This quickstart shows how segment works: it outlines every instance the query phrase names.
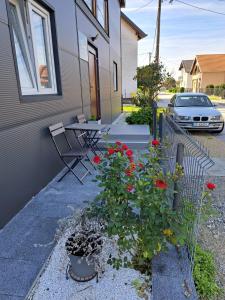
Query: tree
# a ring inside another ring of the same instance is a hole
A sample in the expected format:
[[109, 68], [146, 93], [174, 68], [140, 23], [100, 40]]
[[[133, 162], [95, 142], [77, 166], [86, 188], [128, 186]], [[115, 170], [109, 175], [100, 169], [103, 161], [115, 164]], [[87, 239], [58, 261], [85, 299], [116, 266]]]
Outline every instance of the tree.
[[134, 79], [136, 79], [138, 84], [138, 86], [143, 92], [144, 96], [148, 99], [149, 105], [151, 104], [158, 94], [161, 87], [163, 87], [163, 84], [165, 81], [169, 76], [163, 64], [154, 62], [150, 64], [149, 65], [137, 68], [137, 74]]
[[164, 87], [168, 90], [174, 88], [176, 88], [176, 81], [170, 74], [165, 80], [163, 84]]

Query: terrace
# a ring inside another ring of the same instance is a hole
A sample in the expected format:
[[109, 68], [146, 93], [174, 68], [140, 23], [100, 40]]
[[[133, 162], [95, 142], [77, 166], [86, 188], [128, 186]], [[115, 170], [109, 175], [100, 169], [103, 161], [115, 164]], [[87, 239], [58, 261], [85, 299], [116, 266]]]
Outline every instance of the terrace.
[[[84, 181], [84, 186], [77, 182], [73, 176], [69, 173], [60, 183], [58, 180], [62, 174], [58, 174], [44, 189], [31, 199], [29, 203], [0, 231], [0, 268], [1, 272], [0, 291], [1, 299], [22, 299], [29, 297], [36, 299], [46, 299], [46, 289], [43, 293], [43, 283], [39, 283], [42, 277], [46, 279], [44, 286], [48, 288], [53, 292], [49, 294], [48, 299], [61, 299], [62, 295], [69, 297], [66, 291], [76, 293], [76, 291], [82, 289], [83, 285], [77, 285], [70, 277], [69, 286], [66, 290], [64, 288], [68, 283], [65, 276], [68, 262], [61, 265], [59, 270], [59, 265], [52, 265], [52, 260], [57, 255], [61, 255], [66, 252], [62, 245], [66, 241], [61, 239], [57, 240], [55, 236], [60, 223], [66, 218], [78, 210], [83, 208], [92, 202], [99, 193], [100, 189], [94, 179], [97, 173], [92, 166], [92, 175], [87, 176]], [[160, 254], [153, 259], [152, 264], [152, 292], [153, 300], [161, 299], [162, 296], [169, 295], [182, 299], [186, 299], [183, 284], [185, 277], [185, 282], [187, 282], [186, 293], [190, 293], [190, 299], [196, 299], [195, 289], [191, 275], [190, 262], [187, 257], [187, 253], [185, 250], [179, 254], [175, 251], [174, 247], [170, 246], [169, 252]], [[147, 141], [151, 139], [149, 132], [148, 126], [129, 126], [124, 124], [122, 119], [119, 118], [107, 140], [112, 143], [119, 139], [126, 142], [134, 151], [137, 157], [146, 147]], [[175, 130], [172, 136], [168, 130], [164, 136], [170, 137], [173, 142], [173, 147], [169, 151], [176, 151], [175, 146], [178, 141], [175, 141]], [[51, 284], [52, 269], [55, 269], [55, 284]], [[132, 288], [129, 300], [140, 298], [135, 296]], [[185, 158], [184, 164], [188, 164], [188, 158]], [[128, 279], [130, 275], [126, 274], [124, 276]], [[57, 295], [57, 293], [60, 285], [60, 291]], [[108, 294], [112, 293], [109, 288]], [[189, 158], [192, 153], [188, 153]], [[125, 289], [125, 293], [130, 292]], [[59, 276], [62, 280], [60, 283]], [[168, 123], [166, 127], [168, 129]]]

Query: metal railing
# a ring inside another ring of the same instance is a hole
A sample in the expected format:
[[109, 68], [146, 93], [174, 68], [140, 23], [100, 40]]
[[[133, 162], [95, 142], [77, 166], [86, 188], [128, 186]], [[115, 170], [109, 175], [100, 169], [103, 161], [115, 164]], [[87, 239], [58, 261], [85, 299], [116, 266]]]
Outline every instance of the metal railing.
[[160, 114], [157, 128], [160, 132], [155, 132], [161, 140], [163, 156], [162, 164], [165, 171], [174, 174], [177, 163], [182, 166], [184, 175], [174, 187], [174, 190], [171, 196], [171, 204], [175, 210], [176, 209], [182, 206], [184, 201], [188, 201], [192, 205], [187, 209], [193, 209], [192, 213], [195, 214], [195, 222], [188, 229], [189, 240], [190, 242], [188, 247], [192, 268], [194, 264], [195, 248], [198, 238], [202, 207], [202, 195], [204, 191], [206, 174], [208, 169], [212, 167], [214, 163], [210, 157], [207, 149], [199, 142], [192, 137], [190, 133], [183, 129], [177, 124], [174, 121], [171, 117], [165, 114]]

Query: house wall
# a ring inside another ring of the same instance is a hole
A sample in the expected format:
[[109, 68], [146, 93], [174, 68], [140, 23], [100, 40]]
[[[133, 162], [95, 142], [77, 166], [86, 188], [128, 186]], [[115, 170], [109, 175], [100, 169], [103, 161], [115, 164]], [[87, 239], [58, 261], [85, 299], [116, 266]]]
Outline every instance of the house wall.
[[[94, 36], [99, 32], [99, 36], [95, 44], [99, 50], [99, 71], [102, 118], [103, 122], [110, 123], [120, 112], [121, 77], [120, 72], [120, 9], [118, 0], [110, 1], [110, 10], [117, 11], [110, 14], [110, 26], [115, 27], [110, 31], [111, 41], [103, 36], [96, 26], [82, 11], [79, 5], [76, 6], [74, 0], [66, 0], [66, 6], [63, 0], [48, 0], [55, 13], [62, 87], [62, 96], [52, 99], [50, 95], [47, 101], [21, 102], [19, 93], [11, 44], [5, 0], [0, 0], [0, 40], [5, 42], [0, 42], [0, 68], [1, 72], [0, 79], [0, 166], [1, 173], [0, 180], [0, 228], [25, 205], [27, 201], [49, 182], [63, 167], [58, 157], [49, 135], [47, 127], [52, 124], [62, 121], [66, 124], [74, 122], [74, 116], [83, 112], [90, 113], [90, 103], [88, 69], [87, 62], [79, 59], [77, 29], [83, 29], [88, 36]], [[118, 60], [119, 78], [119, 91], [114, 94], [111, 89], [112, 81], [112, 59]]]
[[133, 92], [134, 94], [137, 90], [137, 81], [133, 79], [136, 74], [137, 67], [138, 47], [138, 38], [135, 31], [131, 27], [127, 22], [122, 19], [121, 20], [121, 34], [122, 56], [122, 94], [123, 98], [131, 98]]
[[196, 74], [195, 73], [192, 77], [192, 91], [195, 92], [199, 92], [201, 88], [202, 76], [202, 74], [200, 73]]
[[182, 68], [180, 72], [181, 73], [181, 77], [182, 79], [180, 83], [180, 87], [184, 87], [186, 89], [192, 89], [192, 75], [191, 75], [188, 73], [186, 73], [184, 68]]
[[204, 89], [205, 89], [207, 85], [213, 84], [214, 86], [218, 85], [223, 84], [225, 83], [225, 72], [218, 72], [216, 73], [203, 73], [202, 76], [201, 88]]

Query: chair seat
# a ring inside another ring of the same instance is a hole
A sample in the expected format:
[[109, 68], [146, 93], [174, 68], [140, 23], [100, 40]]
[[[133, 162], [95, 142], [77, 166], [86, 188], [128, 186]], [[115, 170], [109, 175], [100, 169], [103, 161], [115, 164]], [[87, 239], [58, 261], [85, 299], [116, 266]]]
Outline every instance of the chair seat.
[[82, 157], [86, 155], [88, 153], [89, 149], [87, 148], [83, 148], [81, 149], [72, 149], [66, 152], [64, 152], [60, 155], [63, 157]]

